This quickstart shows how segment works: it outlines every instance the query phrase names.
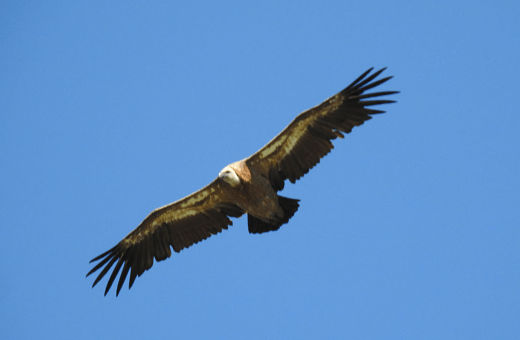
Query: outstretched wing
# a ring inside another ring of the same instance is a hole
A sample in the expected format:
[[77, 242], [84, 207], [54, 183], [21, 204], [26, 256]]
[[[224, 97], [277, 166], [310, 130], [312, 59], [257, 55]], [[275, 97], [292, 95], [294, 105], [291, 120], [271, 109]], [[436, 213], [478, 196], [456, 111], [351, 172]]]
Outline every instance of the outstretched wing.
[[118, 282], [116, 296], [118, 295], [130, 270], [129, 288], [131, 288], [136, 277], [141, 275], [153, 266], [153, 259], [160, 261], [164, 260], [171, 256], [170, 246], [177, 252], [222, 231], [233, 223], [228, 217], [239, 217], [245, 212], [233, 203], [232, 199], [220, 182], [216, 180], [202, 189], [178, 201], [157, 209], [147, 216], [141, 224], [131, 232], [113, 248], [95, 258], [89, 262], [101, 261], [86, 275], [88, 276], [101, 268], [103, 268], [94, 282], [93, 287], [98, 283], [111, 268], [115, 265], [106, 287], [105, 294], [107, 294], [121, 268], [123, 268]]
[[245, 161], [249, 166], [259, 169], [268, 176], [272, 187], [278, 191], [283, 189], [285, 179], [289, 179], [293, 183], [305, 174], [321, 160], [334, 147], [331, 141], [337, 137], [344, 138], [343, 133], [349, 133], [354, 126], [358, 126], [370, 119], [372, 114], [384, 113], [384, 111], [367, 108], [371, 106], [396, 102], [392, 100], [380, 99], [380, 97], [397, 93], [397, 91], [390, 91], [370, 93], [364, 92], [383, 83], [393, 77], [388, 77], [375, 81], [373, 80], [385, 70], [384, 68], [370, 75], [372, 68], [359, 77], [345, 89], [325, 101], [321, 104], [300, 114], [279, 134], [261, 149]]

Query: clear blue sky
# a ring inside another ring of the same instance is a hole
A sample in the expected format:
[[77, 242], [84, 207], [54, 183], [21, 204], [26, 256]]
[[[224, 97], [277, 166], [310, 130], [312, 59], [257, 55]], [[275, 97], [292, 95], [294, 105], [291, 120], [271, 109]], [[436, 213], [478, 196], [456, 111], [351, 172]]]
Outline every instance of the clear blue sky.
[[[7, 339], [327, 339], [518, 339], [520, 335], [520, 116], [518, 100], [520, 89], [520, 5], [514, 1], [299, 1], [250, 3], [222, 1], [122, 2], [81, 1], [57, 2], [4, 1], [0, 7], [0, 212], [2, 219], [0, 243], [0, 338]], [[184, 197], [213, 180], [224, 165], [253, 154], [302, 111], [322, 102], [370, 67], [389, 67], [385, 74], [396, 76], [382, 88], [402, 91], [388, 110], [336, 143], [336, 149], [298, 183], [287, 186], [282, 195], [301, 199], [300, 211], [277, 232], [250, 236], [245, 218], [236, 219], [232, 228], [157, 264], [116, 298], [113, 290], [104, 298], [104, 283], [92, 289], [89, 260], [116, 244], [153, 209]]]

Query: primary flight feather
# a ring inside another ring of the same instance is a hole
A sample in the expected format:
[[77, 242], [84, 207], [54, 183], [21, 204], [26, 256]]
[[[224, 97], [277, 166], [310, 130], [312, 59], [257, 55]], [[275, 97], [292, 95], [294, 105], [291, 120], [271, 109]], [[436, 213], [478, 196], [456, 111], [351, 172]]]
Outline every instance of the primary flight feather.
[[89, 262], [100, 261], [86, 276], [102, 269], [93, 283], [93, 287], [115, 266], [111, 273], [105, 291], [106, 296], [120, 271], [116, 294], [118, 295], [129, 273], [129, 288], [131, 288], [136, 278], [152, 267], [154, 259], [161, 262], [171, 256], [171, 248], [177, 252], [222, 231], [233, 224], [229, 217], [240, 217], [247, 212], [248, 218], [248, 228], [250, 233], [260, 233], [277, 230], [293, 216], [299, 207], [299, 200], [284, 197], [277, 194], [284, 186], [284, 181], [288, 179], [292, 183], [299, 179], [320, 161], [333, 147], [331, 140], [344, 137], [343, 133], [349, 133], [353, 127], [361, 125], [375, 114], [385, 112], [368, 107], [395, 102], [380, 97], [398, 93], [393, 91], [366, 93], [365, 92], [387, 81], [393, 77], [374, 80], [385, 70], [382, 69], [370, 75], [370, 68], [345, 89], [326, 100], [321, 104], [300, 114], [279, 134], [257, 152], [248, 158], [231, 164], [225, 167], [214, 181], [200, 190], [180, 200], [155, 210], [147, 216], [139, 226], [130, 233], [114, 247]]

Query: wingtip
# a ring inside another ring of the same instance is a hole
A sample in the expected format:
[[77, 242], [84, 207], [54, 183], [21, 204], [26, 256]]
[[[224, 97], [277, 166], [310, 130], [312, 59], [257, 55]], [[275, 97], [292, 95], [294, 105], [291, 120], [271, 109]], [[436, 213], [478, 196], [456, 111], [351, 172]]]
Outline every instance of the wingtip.
[[89, 263], [91, 263], [99, 260], [103, 258], [110, 253], [117, 247], [115, 245], [114, 247], [101, 254], [89, 261]]
[[105, 288], [104, 296], [106, 296], [109, 291], [111, 287], [110, 285], [107, 285], [106, 290]]
[[85, 277], [88, 277], [89, 276], [97, 270], [97, 268], [94, 268], [92, 269], [87, 273]]

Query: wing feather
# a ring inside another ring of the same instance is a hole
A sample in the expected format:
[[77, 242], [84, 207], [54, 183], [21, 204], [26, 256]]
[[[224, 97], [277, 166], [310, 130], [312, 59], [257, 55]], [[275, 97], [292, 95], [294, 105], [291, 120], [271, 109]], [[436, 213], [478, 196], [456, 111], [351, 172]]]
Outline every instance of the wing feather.
[[279, 134], [257, 152], [246, 160], [248, 166], [257, 168], [267, 175], [273, 188], [278, 191], [284, 189], [284, 183], [286, 179], [293, 183], [304, 175], [335, 147], [331, 141], [338, 137], [343, 138], [343, 133], [350, 133], [353, 127], [362, 125], [366, 121], [372, 118], [371, 115], [386, 112], [368, 107], [372, 106], [393, 103], [393, 100], [381, 99], [381, 97], [398, 93], [397, 91], [386, 91], [370, 93], [364, 92], [388, 81], [391, 77], [375, 80], [385, 69], [384, 68], [370, 75], [373, 67], [364, 73], [342, 91], [331, 97], [319, 105], [300, 114]]
[[245, 212], [240, 208], [232, 203], [229, 195], [217, 180], [204, 188], [178, 201], [155, 210], [135, 229], [130, 233], [114, 247], [93, 259], [91, 262], [101, 261], [86, 275], [88, 276], [102, 268], [93, 285], [94, 286], [106, 275], [115, 264], [106, 286], [105, 295], [107, 294], [114, 282], [119, 272], [123, 268], [117, 284], [116, 296], [118, 295], [129, 272], [130, 273], [129, 288], [133, 285], [136, 278], [152, 267], [154, 260], [158, 262], [171, 257], [171, 247], [177, 252], [220, 232], [233, 224], [229, 217], [239, 217]]

